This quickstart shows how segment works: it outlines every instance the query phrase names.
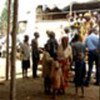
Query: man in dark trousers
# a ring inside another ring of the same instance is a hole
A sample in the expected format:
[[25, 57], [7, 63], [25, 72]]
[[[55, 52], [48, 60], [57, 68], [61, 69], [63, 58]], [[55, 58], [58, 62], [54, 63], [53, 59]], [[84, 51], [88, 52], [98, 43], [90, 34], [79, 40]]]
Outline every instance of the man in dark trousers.
[[96, 80], [95, 85], [99, 85], [99, 56], [97, 51], [98, 49], [99, 38], [97, 36], [97, 30], [93, 28], [90, 30], [90, 33], [86, 39], [85, 45], [86, 43], [86, 47], [88, 50], [88, 62], [89, 68], [85, 82], [85, 85], [88, 86], [90, 82], [91, 75], [93, 66], [93, 62], [95, 62], [96, 68]]
[[40, 33], [36, 32], [35, 31], [34, 36], [35, 37], [32, 41], [32, 45], [31, 43], [32, 47], [32, 65], [33, 63], [32, 68], [32, 72], [33, 78], [37, 78], [37, 69], [40, 58], [39, 53], [38, 42], [39, 34]]

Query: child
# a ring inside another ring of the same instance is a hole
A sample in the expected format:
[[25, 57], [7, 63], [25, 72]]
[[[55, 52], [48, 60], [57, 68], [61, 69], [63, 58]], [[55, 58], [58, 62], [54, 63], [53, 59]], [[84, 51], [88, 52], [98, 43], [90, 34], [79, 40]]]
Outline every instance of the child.
[[52, 68], [51, 78], [52, 82], [53, 95], [53, 99], [56, 99], [56, 95], [59, 90], [60, 90], [62, 85], [63, 85], [63, 79], [62, 70], [61, 69], [58, 61], [53, 61]]
[[22, 43], [20, 48], [21, 52], [22, 66], [22, 72], [23, 78], [28, 78], [28, 68], [30, 68], [30, 50], [29, 41], [29, 37], [30, 36], [26, 35], [25, 34], [24, 39], [23, 43]]
[[52, 65], [53, 59], [50, 55], [48, 51], [49, 51], [49, 45], [46, 44], [44, 48], [46, 49], [43, 51], [43, 56], [42, 60], [43, 70], [44, 84], [44, 91], [46, 94], [50, 94], [51, 92], [51, 80], [50, 75], [51, 77], [51, 73], [52, 67], [51, 69]]
[[74, 79], [76, 91], [76, 96], [78, 93], [78, 87], [82, 88], [81, 89], [82, 95], [83, 98], [84, 96], [84, 84], [83, 84], [86, 72], [86, 65], [84, 59], [83, 61], [83, 57], [82, 53], [79, 53], [78, 56], [78, 58], [75, 62], [75, 78]]

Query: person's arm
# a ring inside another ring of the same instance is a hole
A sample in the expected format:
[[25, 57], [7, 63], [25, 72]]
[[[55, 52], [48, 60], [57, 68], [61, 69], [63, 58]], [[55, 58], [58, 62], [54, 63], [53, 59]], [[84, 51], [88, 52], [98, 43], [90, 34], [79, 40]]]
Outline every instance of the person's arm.
[[83, 51], [86, 58], [88, 53], [87, 41], [88, 41], [87, 38], [84, 44], [83, 43], [84, 47], [83, 45]]
[[85, 47], [87, 47], [87, 37], [86, 40], [84, 42]]
[[71, 63], [73, 61], [73, 57], [72, 48], [70, 45], [70, 57]]
[[31, 42], [31, 49], [33, 49], [33, 39]]

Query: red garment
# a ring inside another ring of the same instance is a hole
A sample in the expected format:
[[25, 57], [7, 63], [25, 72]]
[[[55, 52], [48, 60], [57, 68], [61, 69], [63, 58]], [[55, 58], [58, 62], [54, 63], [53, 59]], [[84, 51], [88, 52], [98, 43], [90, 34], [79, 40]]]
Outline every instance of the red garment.
[[64, 88], [68, 87], [68, 83], [69, 75], [69, 66], [70, 64], [69, 59], [65, 59], [67, 60], [64, 59], [63, 60], [59, 60], [59, 62], [61, 66], [63, 74], [64, 80], [63, 88]]

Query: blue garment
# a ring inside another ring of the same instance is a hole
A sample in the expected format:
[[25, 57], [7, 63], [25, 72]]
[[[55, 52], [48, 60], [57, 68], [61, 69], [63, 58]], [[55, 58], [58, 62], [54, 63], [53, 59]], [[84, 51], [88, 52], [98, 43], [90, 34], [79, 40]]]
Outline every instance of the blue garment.
[[86, 82], [84, 83], [89, 84], [90, 80], [93, 67], [93, 62], [95, 62], [96, 68], [96, 81], [98, 84], [99, 80], [99, 73], [98, 75], [99, 72], [98, 67], [99, 69], [99, 64], [98, 66], [99, 61], [99, 57], [97, 52], [96, 51], [97, 50], [92, 51], [89, 51], [88, 56], [88, 61], [89, 69], [87, 75]]
[[98, 47], [99, 53], [100, 51], [100, 35], [99, 38]]
[[98, 81], [100, 85], [100, 36], [99, 34], [99, 38], [98, 49], [98, 57], [99, 55], [98, 66], [99, 64], [97, 71], [98, 69], [98, 75], [97, 73], [98, 77]]
[[85, 42], [85, 44], [89, 51], [94, 50], [96, 50], [98, 46], [99, 40], [99, 39], [96, 34], [95, 36], [95, 33], [91, 33], [87, 38]]
[[97, 51], [98, 49], [99, 42], [99, 38], [96, 36], [98, 35], [96, 35], [93, 33], [87, 37], [86, 41], [86, 45], [89, 51], [88, 54], [88, 61], [89, 69], [87, 75], [87, 77], [85, 81], [85, 84], [88, 85], [90, 81], [92, 71], [93, 65], [94, 61], [95, 62], [96, 68], [96, 83], [99, 83], [99, 55]]
[[79, 60], [75, 61], [75, 76], [74, 80], [75, 84], [76, 87], [81, 86], [84, 84], [84, 80], [86, 72], [86, 65], [84, 60]]

